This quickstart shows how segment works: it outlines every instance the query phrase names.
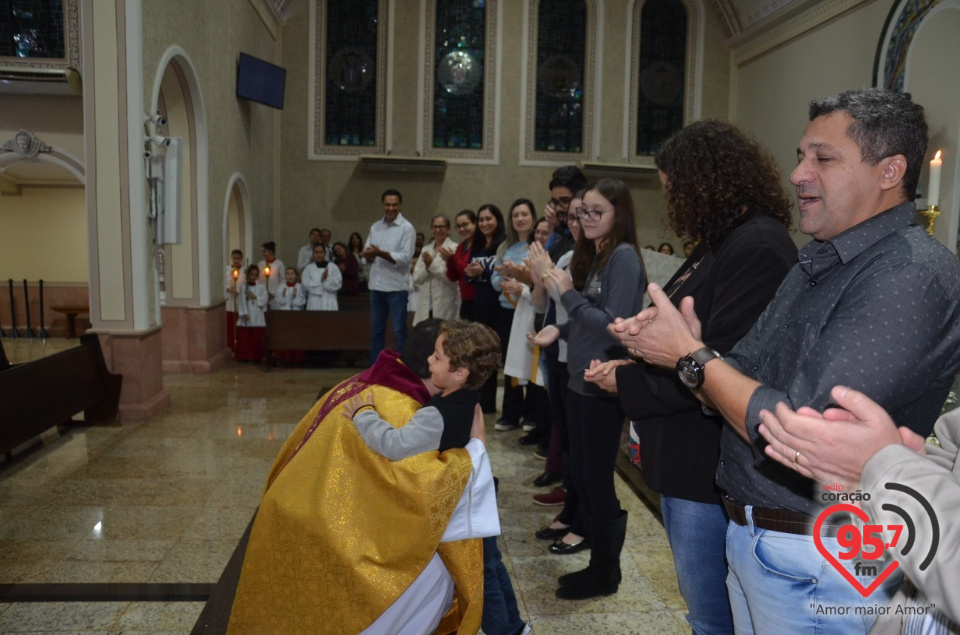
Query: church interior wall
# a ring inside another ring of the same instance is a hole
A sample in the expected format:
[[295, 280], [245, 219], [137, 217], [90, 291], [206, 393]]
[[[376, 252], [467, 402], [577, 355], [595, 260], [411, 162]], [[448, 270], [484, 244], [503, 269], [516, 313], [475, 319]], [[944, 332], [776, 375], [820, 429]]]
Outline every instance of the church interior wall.
[[[789, 183], [789, 175], [796, 165], [796, 149], [808, 121], [809, 102], [813, 99], [828, 96], [844, 90], [872, 86], [874, 61], [878, 43], [893, 0], [864, 3], [826, 23], [816, 26], [774, 49], [741, 64], [734, 63], [734, 107], [730, 118], [765, 145], [777, 161], [784, 186], [791, 195], [795, 188]], [[798, 245], [807, 242], [807, 237], [797, 232], [793, 236]], [[794, 215], [797, 219], [797, 211], [794, 203]]]
[[[426, 235], [431, 216], [441, 212], [451, 217], [464, 208], [476, 209], [484, 203], [496, 203], [505, 213], [513, 200], [523, 196], [536, 202], [538, 216], [550, 195], [546, 187], [553, 170], [563, 164], [523, 165], [521, 159], [523, 144], [521, 134], [524, 55], [524, 17], [527, 3], [501, 0], [499, 85], [497, 109], [499, 120], [499, 160], [493, 165], [474, 165], [449, 161], [444, 174], [364, 172], [353, 157], [342, 160], [308, 160], [309, 19], [300, 15], [284, 24], [282, 65], [287, 68], [286, 104], [282, 114], [280, 162], [280, 202], [274, 236], [281, 260], [294, 260], [311, 227], [330, 227], [335, 240], [346, 240], [353, 230], [366, 237], [370, 224], [382, 216], [380, 193], [393, 186], [403, 193], [403, 214]], [[416, 155], [420, 98], [418, 92], [422, 20], [420, 0], [396, 0], [393, 12], [392, 73], [387, 149], [395, 155]], [[597, 50], [600, 57], [598, 151], [585, 158], [623, 164], [625, 77], [628, 23], [635, 3], [628, 0], [603, 1]], [[705, 40], [703, 74], [706, 90], [702, 95], [701, 116], [727, 118], [729, 100], [729, 54], [718, 19], [712, 7], [704, 6]], [[668, 240], [679, 248], [679, 241], [665, 226], [666, 207], [659, 181], [654, 177], [628, 180], [638, 213], [640, 245]], [[254, 235], [255, 243], [268, 239]]]
[[[277, 42], [250, 2], [231, 0], [206, 0], [201, 3], [190, 0], [143, 0], [145, 103], [152, 104], [154, 78], [164, 70], [158, 67], [165, 51], [173, 44], [185, 50], [197, 74], [206, 120], [209, 149], [208, 172], [208, 189], [210, 270], [200, 274], [209, 276], [212, 302], [221, 301], [223, 262], [227, 248], [223, 243], [223, 203], [232, 175], [240, 173], [246, 181], [252, 209], [252, 231], [255, 236], [271, 234], [273, 225], [274, 191], [277, 181], [274, 166], [274, 139], [278, 129], [279, 118], [276, 110], [235, 97], [237, 62], [240, 51], [282, 66]], [[259, 260], [259, 251], [248, 255], [253, 262]], [[199, 104], [199, 96], [192, 97]]]

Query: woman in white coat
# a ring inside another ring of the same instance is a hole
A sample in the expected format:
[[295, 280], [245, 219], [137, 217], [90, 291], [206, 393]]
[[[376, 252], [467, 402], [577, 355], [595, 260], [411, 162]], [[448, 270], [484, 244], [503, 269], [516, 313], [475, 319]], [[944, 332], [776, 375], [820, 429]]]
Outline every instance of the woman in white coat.
[[456, 319], [459, 315], [460, 303], [460, 296], [457, 283], [449, 280], [446, 274], [447, 268], [446, 260], [437, 253], [443, 248], [451, 255], [458, 245], [448, 238], [451, 226], [449, 218], [442, 214], [434, 217], [431, 222], [431, 234], [434, 240], [423, 247], [413, 273], [413, 282], [419, 289], [419, 298], [413, 322], [415, 324], [432, 317], [448, 320]]
[[338, 310], [337, 291], [342, 287], [342, 274], [336, 265], [328, 266], [325, 247], [320, 244], [315, 246], [313, 252], [314, 262], [305, 267], [301, 275], [301, 284], [307, 294], [306, 310], [327, 310], [334, 311]]

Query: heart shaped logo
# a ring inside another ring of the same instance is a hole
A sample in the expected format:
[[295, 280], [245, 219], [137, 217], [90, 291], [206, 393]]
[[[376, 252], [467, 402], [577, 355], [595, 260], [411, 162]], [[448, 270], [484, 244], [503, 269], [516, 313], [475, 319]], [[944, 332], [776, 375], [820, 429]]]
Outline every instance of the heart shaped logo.
[[[869, 522], [869, 516], [862, 510], [850, 504], [836, 504], [824, 510], [818, 517], [815, 523], [813, 533], [813, 539], [818, 550], [823, 556], [862, 596], [867, 597], [900, 566], [898, 561], [892, 560], [888, 565], [874, 580], [869, 586], [865, 587], [843, 565], [823, 544], [820, 533], [823, 524], [831, 515], [841, 512], [849, 512], [862, 520], [865, 524]], [[860, 535], [859, 531], [854, 525], [848, 525], [856, 531], [856, 536]]]

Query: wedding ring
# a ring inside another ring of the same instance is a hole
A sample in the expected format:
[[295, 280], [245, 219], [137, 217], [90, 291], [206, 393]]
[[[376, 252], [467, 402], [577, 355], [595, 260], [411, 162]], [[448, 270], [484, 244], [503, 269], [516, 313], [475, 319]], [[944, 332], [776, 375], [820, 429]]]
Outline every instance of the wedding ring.
[[541, 276], [541, 282], [546, 281], [546, 280], [549, 276], [550, 275], [546, 272], [543, 272]]
[[794, 461], [795, 464], [798, 463], [799, 458], [801, 453], [800, 452], [798, 449], [795, 454]]

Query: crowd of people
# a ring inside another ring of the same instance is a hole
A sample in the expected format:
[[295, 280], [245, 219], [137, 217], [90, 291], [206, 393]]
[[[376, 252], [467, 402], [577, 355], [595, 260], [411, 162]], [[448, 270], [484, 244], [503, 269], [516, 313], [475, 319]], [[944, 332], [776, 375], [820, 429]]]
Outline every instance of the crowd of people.
[[[499, 412], [496, 431], [526, 430], [517, 442], [536, 446], [547, 467], [533, 482], [538, 486], [561, 485], [534, 502], [562, 507], [536, 534], [558, 556], [591, 549], [588, 567], [559, 576], [554, 595], [566, 601], [616, 594], [622, 580], [620, 560], [629, 522], [614, 488], [614, 467], [625, 419], [630, 422], [634, 458], [650, 487], [661, 495], [661, 512], [693, 633], [866, 633], [881, 612], [850, 610], [922, 594], [938, 600], [937, 609], [900, 624], [906, 631], [958, 619], [955, 593], [945, 588], [956, 576], [928, 574], [916, 555], [900, 554], [901, 567], [865, 596], [848, 579], [871, 584], [861, 561], [826, 562], [819, 548], [838, 553], [841, 519], [819, 520], [821, 478], [875, 487], [873, 509], [882, 510], [880, 455], [900, 458], [899, 480], [921, 473], [945, 485], [931, 497], [949, 504], [960, 499], [953, 466], [960, 417], [940, 421], [938, 431], [950, 441], [936, 464], [925, 458], [923, 439], [931, 430], [960, 364], [960, 262], [916, 224], [914, 200], [928, 140], [923, 110], [906, 96], [879, 89], [863, 89], [813, 101], [790, 181], [797, 189], [800, 231], [814, 239], [798, 251], [791, 235], [791, 204], [771, 155], [734, 124], [711, 120], [692, 123], [663, 143], [655, 157], [672, 231], [684, 240], [682, 265], [667, 283], [648, 285], [630, 189], [620, 180], [603, 179], [590, 183], [575, 165], [555, 170], [541, 217], [531, 199], [518, 198], [504, 212], [492, 203], [431, 219], [430, 240], [418, 248], [415, 228], [401, 215], [402, 195], [395, 189], [382, 193], [383, 217], [372, 225], [367, 239], [328, 252], [329, 232], [318, 231], [306, 269], [356, 256], [355, 274], [368, 285], [371, 307], [371, 372], [385, 365], [384, 334], [389, 320], [403, 352], [411, 284], [417, 285], [414, 325], [447, 320], [430, 358], [432, 383], [447, 396], [465, 385], [482, 413]], [[392, 460], [436, 447], [469, 447], [462, 407], [458, 441], [451, 444], [453, 410], [422, 413], [407, 428], [381, 422], [381, 403], [356, 398], [345, 405], [368, 446]], [[347, 271], [337, 263], [337, 283], [325, 275], [285, 295], [268, 242], [260, 266], [251, 266], [235, 295], [239, 315], [305, 305], [313, 293], [334, 295]], [[506, 617], [484, 632], [525, 633], [509, 583], [496, 575], [499, 554], [487, 533], [473, 533], [483, 541], [487, 586], [501, 595], [490, 603]], [[479, 372], [466, 361], [451, 361], [451, 341], [463, 336], [462, 323], [477, 327], [504, 367], [502, 400], [498, 407], [496, 362]], [[466, 608], [470, 581], [451, 569], [444, 597], [458, 595]], [[297, 288], [297, 269], [290, 268], [285, 285]], [[443, 552], [435, 540], [426, 545], [425, 556]], [[900, 587], [905, 569], [914, 585]], [[430, 610], [439, 617], [450, 600]], [[848, 607], [823, 614], [816, 607]], [[336, 389], [328, 399], [345, 403]], [[657, 251], [674, 254], [666, 242]]]

